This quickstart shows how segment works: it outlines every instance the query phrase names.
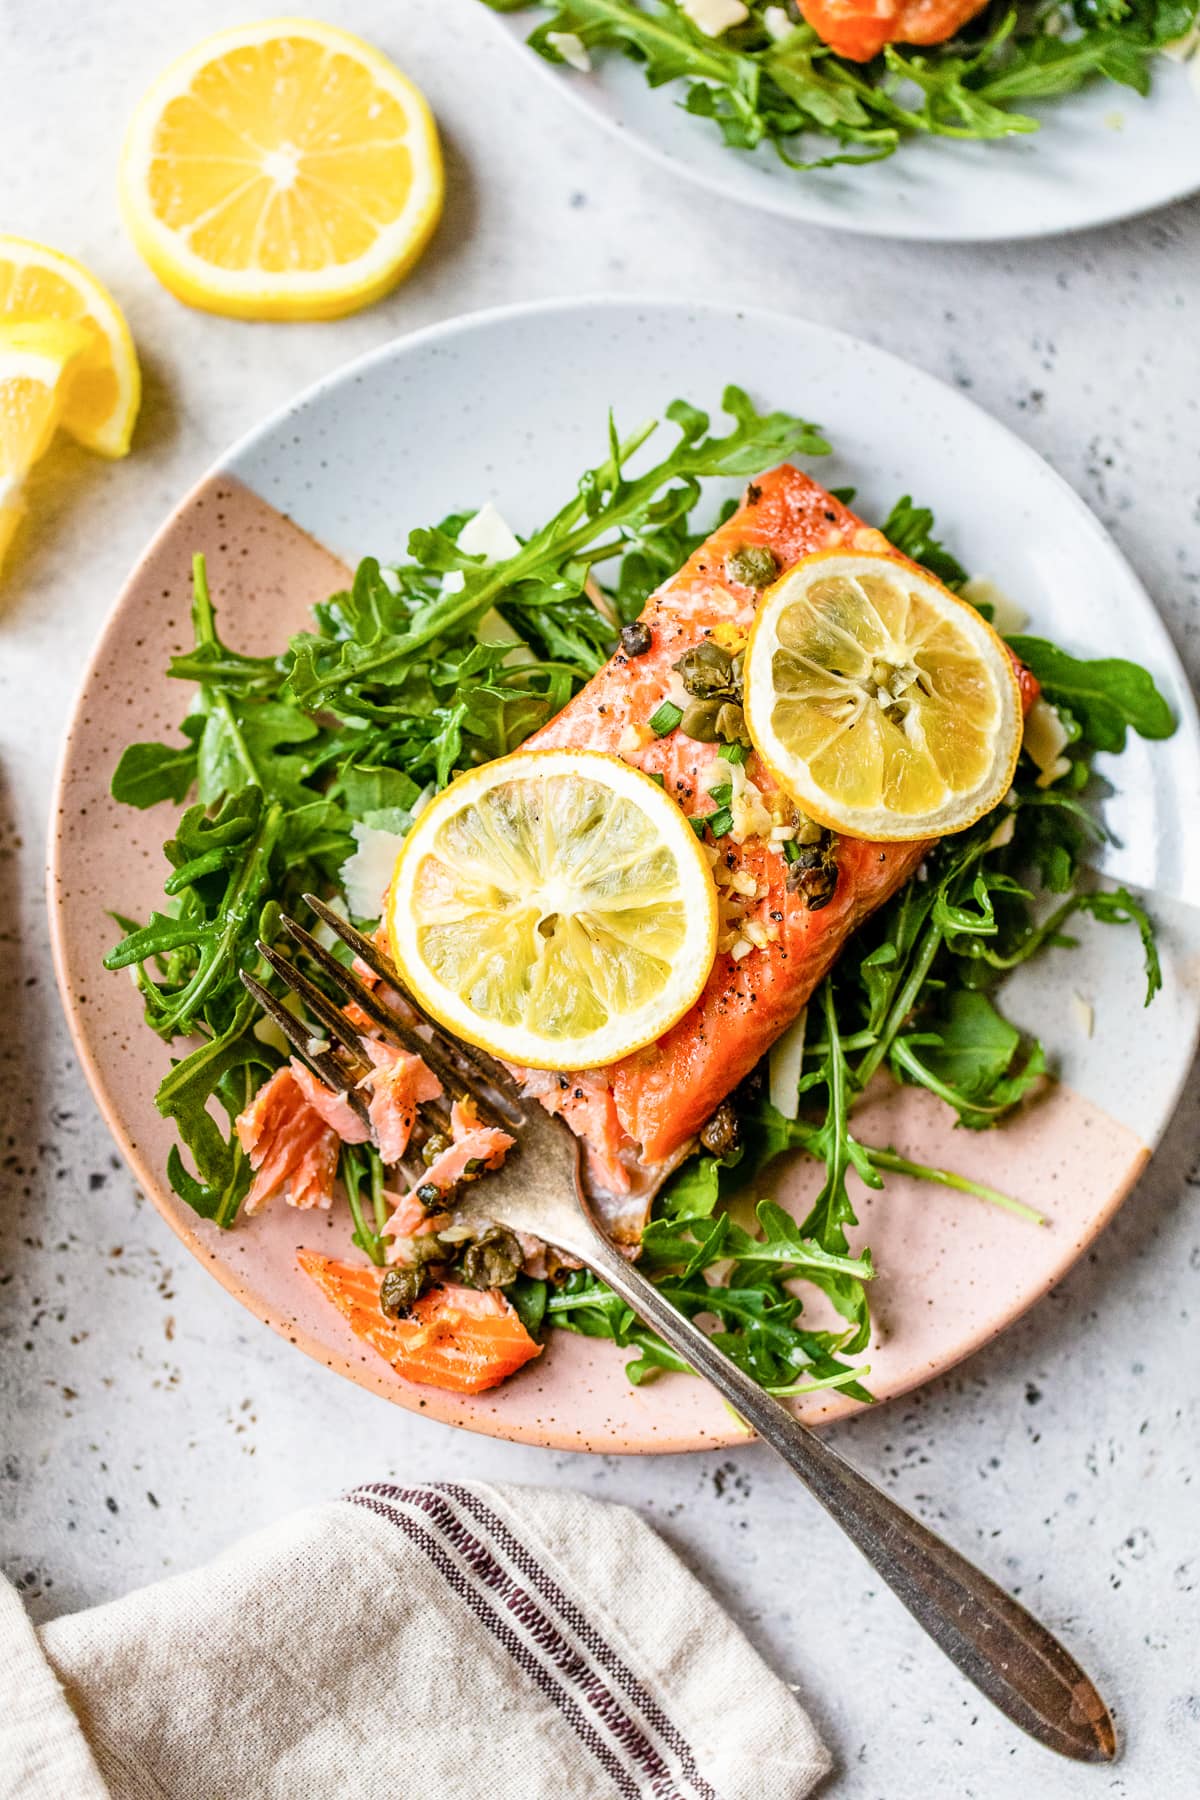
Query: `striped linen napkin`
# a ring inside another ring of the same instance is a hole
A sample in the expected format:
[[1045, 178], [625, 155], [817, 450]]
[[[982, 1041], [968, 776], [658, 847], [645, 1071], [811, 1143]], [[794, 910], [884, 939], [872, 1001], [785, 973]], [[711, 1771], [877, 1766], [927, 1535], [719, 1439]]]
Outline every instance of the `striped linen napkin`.
[[468, 1484], [400, 1487], [375, 1483], [295, 1515], [243, 1541], [208, 1566], [34, 1631], [15, 1592], [0, 1585], [0, 1798], [7, 1800], [479, 1800], [802, 1800], [829, 1769], [829, 1757], [790, 1690], [770, 1672], [714, 1600], [636, 1513], [571, 1492]]

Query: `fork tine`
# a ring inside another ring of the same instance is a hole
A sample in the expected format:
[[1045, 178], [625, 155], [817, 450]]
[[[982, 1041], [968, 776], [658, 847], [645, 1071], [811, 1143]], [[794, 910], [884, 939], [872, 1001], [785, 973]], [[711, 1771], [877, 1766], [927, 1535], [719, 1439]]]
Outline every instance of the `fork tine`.
[[[411, 1054], [420, 1055], [450, 1094], [470, 1092], [471, 1088], [463, 1073], [442, 1052], [439, 1044], [429, 1042], [389, 1008], [345, 965], [341, 963], [305, 929], [286, 915], [281, 915], [281, 922], [291, 938], [312, 957], [347, 998], [359, 1006], [384, 1037], [397, 1043]], [[341, 1023], [349, 1029], [344, 1017]]]
[[302, 1000], [307, 1008], [336, 1040], [353, 1056], [362, 1073], [366, 1073], [371, 1066], [363, 1052], [358, 1034], [336, 1005], [296, 966], [271, 946], [260, 940], [255, 946], [280, 977]]
[[371, 1128], [365, 1103], [331, 1052], [311, 1050], [312, 1034], [263, 984], [243, 969], [239, 973], [242, 984], [266, 1014], [277, 1026], [302, 1062], [329, 1088], [348, 1103], [370, 1132]]
[[525, 1117], [526, 1100], [519, 1084], [501, 1062], [487, 1054], [452, 1037], [419, 1006], [391, 960], [372, 939], [368, 938], [314, 894], [304, 893], [304, 900], [323, 922], [382, 980], [396, 991], [414, 1017], [432, 1032], [442, 1054], [451, 1065], [461, 1071], [460, 1077], [474, 1090], [480, 1084], [495, 1090], [505, 1104], [500, 1108], [510, 1123], [520, 1123]]
[[[257, 947], [280, 976], [337, 1038], [350, 1049], [365, 1075], [374, 1065], [363, 1052], [360, 1034], [330, 999], [293, 963], [272, 948], [260, 942]], [[411, 1047], [418, 1054], [426, 1054], [428, 1048], [414, 1034], [405, 1032], [344, 965], [340, 964], [301, 927], [285, 915], [281, 915], [281, 922], [296, 942], [311, 955], [349, 997], [368, 1010], [378, 1007], [383, 1028], [405, 1048], [410, 1048], [406, 1038], [412, 1038]], [[424, 1110], [441, 1132], [450, 1129], [450, 1109], [438, 1099], [423, 1103]]]
[[398, 972], [388, 956], [379, 947], [375, 941], [359, 931], [317, 895], [306, 892], [302, 897], [311, 910], [381, 979], [398, 988], [402, 986]]

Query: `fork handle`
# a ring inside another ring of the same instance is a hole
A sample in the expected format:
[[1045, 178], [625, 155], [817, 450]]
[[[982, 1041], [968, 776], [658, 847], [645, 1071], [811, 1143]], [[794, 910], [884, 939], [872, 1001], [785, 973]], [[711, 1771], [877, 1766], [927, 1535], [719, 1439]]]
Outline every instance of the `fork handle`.
[[735, 1410], [792, 1468], [961, 1673], [1015, 1723], [1046, 1747], [1082, 1762], [1109, 1762], [1116, 1756], [1116, 1735], [1108, 1707], [1090, 1679], [1060, 1642], [1008, 1593], [867, 1479], [719, 1350], [702, 1330], [673, 1307], [652, 1283], [596, 1231], [577, 1252], [663, 1340], [726, 1397]]

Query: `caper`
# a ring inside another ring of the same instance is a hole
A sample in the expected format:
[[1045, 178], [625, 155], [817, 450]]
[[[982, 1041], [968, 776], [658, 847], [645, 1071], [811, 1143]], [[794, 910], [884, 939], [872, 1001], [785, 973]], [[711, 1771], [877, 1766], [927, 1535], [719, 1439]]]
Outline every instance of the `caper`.
[[423, 1182], [415, 1189], [415, 1197], [427, 1211], [437, 1210], [443, 1199], [443, 1191], [435, 1184], [431, 1182]]
[[795, 842], [801, 846], [809, 846], [820, 843], [824, 834], [821, 826], [801, 812], [797, 819], [795, 827]]
[[801, 876], [799, 885], [808, 911], [821, 910], [832, 899], [837, 883], [837, 866], [827, 866], [822, 868], [807, 871]]
[[716, 720], [727, 704], [719, 699], [696, 699], [691, 702], [684, 713], [678, 728], [685, 736], [702, 743], [713, 743], [721, 741]]
[[428, 1268], [421, 1265], [400, 1265], [388, 1269], [381, 1282], [379, 1294], [379, 1309], [385, 1317], [394, 1319], [406, 1317], [413, 1304], [420, 1296], [428, 1282]]
[[511, 1283], [522, 1270], [524, 1255], [519, 1241], [513, 1233], [497, 1226], [490, 1226], [465, 1246], [458, 1267], [459, 1276], [465, 1285], [476, 1288], [504, 1287]]
[[640, 657], [649, 650], [652, 640], [652, 634], [649, 626], [639, 620], [623, 625], [620, 634], [620, 647], [627, 657]]
[[778, 572], [778, 562], [773, 552], [766, 546], [746, 544], [740, 547], [726, 559], [725, 570], [728, 578], [744, 586], [757, 590], [764, 588], [774, 580]]
[[427, 1168], [431, 1166], [439, 1156], [451, 1147], [451, 1138], [445, 1133], [437, 1132], [431, 1134], [424, 1143], [421, 1150], [422, 1161]]
[[833, 835], [818, 828], [817, 840], [800, 844], [788, 867], [787, 886], [790, 891], [801, 895], [808, 910], [819, 910], [828, 904], [836, 889], [838, 874], [836, 858], [836, 840]]
[[700, 1145], [711, 1154], [720, 1157], [728, 1157], [737, 1149], [739, 1137], [739, 1123], [737, 1114], [731, 1102], [726, 1100], [717, 1109], [700, 1133]]
[[746, 726], [742, 705], [731, 702], [722, 702], [716, 717], [716, 732], [721, 741], [731, 744], [737, 743], [749, 748], [753, 745]]
[[699, 699], [731, 695], [734, 691], [731, 655], [720, 646], [707, 639], [687, 651], [672, 667], [680, 674], [685, 691]]
[[819, 839], [814, 842], [809, 842], [801, 846], [791, 862], [790, 868], [796, 872], [796, 885], [799, 881], [800, 872], [820, 867], [826, 858]]

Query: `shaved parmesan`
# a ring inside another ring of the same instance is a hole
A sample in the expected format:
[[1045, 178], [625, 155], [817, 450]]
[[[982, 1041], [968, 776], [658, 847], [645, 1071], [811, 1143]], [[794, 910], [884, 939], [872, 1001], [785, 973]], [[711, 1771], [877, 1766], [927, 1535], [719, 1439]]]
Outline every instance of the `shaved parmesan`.
[[503, 561], [519, 553], [520, 545], [515, 535], [495, 506], [489, 501], [462, 527], [457, 541], [459, 549], [469, 556], [481, 557], [489, 565]]
[[1030, 709], [1024, 724], [1023, 747], [1039, 770], [1036, 784], [1044, 789], [1070, 771], [1070, 761], [1063, 753], [1070, 740], [1067, 732], [1056, 710], [1043, 698], [1039, 697]]
[[745, 21], [749, 15], [749, 10], [742, 0], [681, 0], [681, 9], [703, 34], [711, 38], [718, 37], [732, 27]]
[[807, 1025], [807, 1007], [775, 1043], [769, 1054], [769, 1096], [771, 1105], [787, 1119], [796, 1119], [799, 1108], [799, 1083], [802, 1071]]
[[1015, 812], [1009, 811], [996, 827], [988, 840], [987, 849], [994, 849], [1006, 846], [1012, 841], [1015, 830]]
[[783, 6], [772, 5], [765, 8], [763, 15], [763, 22], [769, 36], [776, 41], [780, 41], [796, 29]]
[[[461, 529], [457, 541], [458, 547], [467, 555], [481, 558], [487, 567], [518, 554], [520, 545], [508, 524], [490, 500], [474, 514]], [[462, 571], [452, 569], [443, 576], [441, 587], [443, 595], [459, 592], [465, 584]], [[489, 611], [481, 625], [488, 624], [501, 627], [503, 632], [485, 641], [509, 641], [502, 633], [510, 631], [498, 614]]]
[[1029, 623], [1029, 615], [1009, 596], [987, 577], [975, 576], [966, 582], [961, 589], [962, 596], [977, 607], [991, 606], [993, 627], [1003, 636], [1018, 633]]
[[356, 918], [373, 919], [381, 916], [384, 894], [391, 881], [397, 857], [403, 842], [403, 835], [356, 822], [351, 827], [357, 848], [341, 867], [340, 878], [351, 914]]
[[592, 65], [588, 50], [580, 37], [572, 32], [551, 32], [546, 33], [546, 41], [565, 63], [581, 72], [590, 72]]

